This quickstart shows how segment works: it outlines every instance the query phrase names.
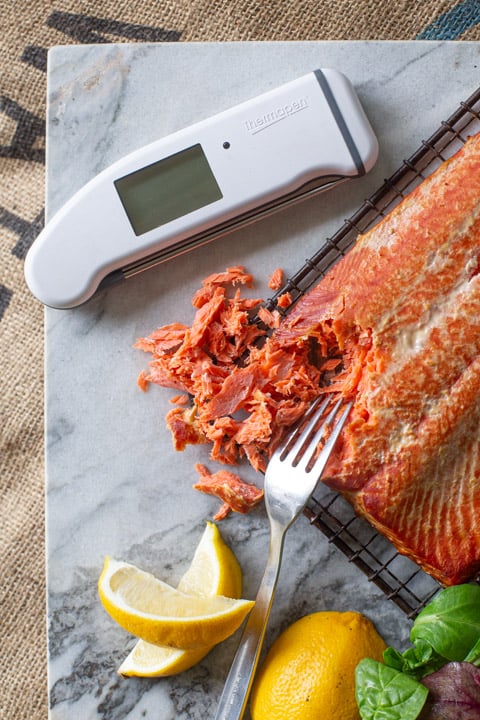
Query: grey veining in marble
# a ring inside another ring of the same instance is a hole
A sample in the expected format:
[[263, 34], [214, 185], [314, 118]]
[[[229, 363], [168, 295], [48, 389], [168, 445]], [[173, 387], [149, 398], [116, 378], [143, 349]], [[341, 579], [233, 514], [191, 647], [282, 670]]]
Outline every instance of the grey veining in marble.
[[[163, 422], [172, 392], [154, 387], [144, 396], [136, 387], [136, 377], [149, 358], [132, 347], [136, 338], [169, 321], [192, 321], [190, 298], [204, 276], [233, 264], [244, 264], [257, 278], [253, 294], [268, 296], [267, 277], [278, 265], [291, 275], [385, 178], [475, 89], [479, 82], [479, 46], [475, 43], [397, 42], [110, 45], [56, 48], [49, 56], [48, 159], [48, 217], [95, 173], [134, 148], [317, 67], [337, 67], [352, 80], [379, 137], [380, 158], [372, 174], [161, 266], [99, 296], [81, 308], [68, 311], [47, 310], [46, 374], [47, 380], [47, 522], [50, 720], [118, 720], [122, 719], [197, 720], [212, 717], [239, 635], [216, 647], [197, 667], [175, 678], [154, 681], [120, 679], [115, 671], [134, 641], [104, 613], [96, 596], [96, 583], [106, 554], [130, 561], [175, 584], [188, 565], [205, 523], [217, 509], [217, 500], [193, 491], [195, 461], [210, 464], [206, 447], [189, 448], [182, 454], [175, 453]], [[358, 609], [374, 619], [387, 641], [399, 646], [407, 642], [409, 627], [404, 615], [361, 575], [302, 517], [287, 536], [284, 563], [266, 644], [291, 621], [308, 612], [325, 609]], [[244, 569], [244, 596], [254, 598], [266, 557], [268, 532], [261, 507], [248, 516], [230, 516], [221, 526], [224, 537], [234, 548]], [[259, 482], [251, 470], [244, 475]]]

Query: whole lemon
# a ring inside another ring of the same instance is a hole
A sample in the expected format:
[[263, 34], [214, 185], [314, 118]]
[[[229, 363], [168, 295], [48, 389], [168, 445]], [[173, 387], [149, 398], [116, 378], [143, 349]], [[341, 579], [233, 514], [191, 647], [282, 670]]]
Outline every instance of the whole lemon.
[[291, 625], [276, 639], [259, 670], [251, 696], [251, 720], [356, 720], [360, 718], [355, 698], [355, 667], [361, 659], [367, 657], [380, 660], [386, 645], [369, 619], [357, 612], [332, 612], [315, 613], [305, 616]]

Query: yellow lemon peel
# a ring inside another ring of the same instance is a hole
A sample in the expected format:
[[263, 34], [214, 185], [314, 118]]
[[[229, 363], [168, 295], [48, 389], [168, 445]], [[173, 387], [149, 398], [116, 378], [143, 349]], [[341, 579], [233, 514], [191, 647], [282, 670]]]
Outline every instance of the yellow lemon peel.
[[381, 660], [386, 645], [370, 620], [359, 612], [315, 612], [302, 618], [285, 630], [272, 645], [257, 675], [251, 698], [251, 720], [316, 720], [323, 718], [330, 720], [359, 720], [360, 716], [356, 705], [354, 671], [359, 661], [365, 657]]

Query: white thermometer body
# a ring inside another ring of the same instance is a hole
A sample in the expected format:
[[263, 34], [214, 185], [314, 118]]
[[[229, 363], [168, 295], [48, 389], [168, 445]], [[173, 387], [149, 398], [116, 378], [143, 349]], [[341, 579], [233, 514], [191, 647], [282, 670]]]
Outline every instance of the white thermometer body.
[[71, 308], [88, 300], [99, 287], [135, 273], [212, 239], [278, 208], [346, 179], [361, 176], [370, 170], [377, 158], [377, 141], [351, 84], [341, 73], [330, 69], [318, 70], [137, 150], [108, 167], [77, 192], [54, 216], [34, 242], [26, 258], [25, 275], [29, 288], [42, 303], [57, 308]]

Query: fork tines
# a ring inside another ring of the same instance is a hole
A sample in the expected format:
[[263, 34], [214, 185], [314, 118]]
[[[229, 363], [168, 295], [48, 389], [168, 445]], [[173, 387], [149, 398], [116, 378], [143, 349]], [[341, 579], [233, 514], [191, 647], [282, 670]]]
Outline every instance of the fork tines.
[[[300, 423], [295, 427], [286, 441], [280, 455], [281, 462], [288, 456], [292, 458], [291, 462], [293, 466], [308, 472], [314, 470], [321, 474], [353, 405], [353, 401], [346, 403], [342, 397], [338, 399], [325, 417], [326, 412], [331, 404], [331, 396], [324, 397], [320, 396], [313, 403]], [[344, 410], [336, 424], [333, 423], [343, 405]]]

